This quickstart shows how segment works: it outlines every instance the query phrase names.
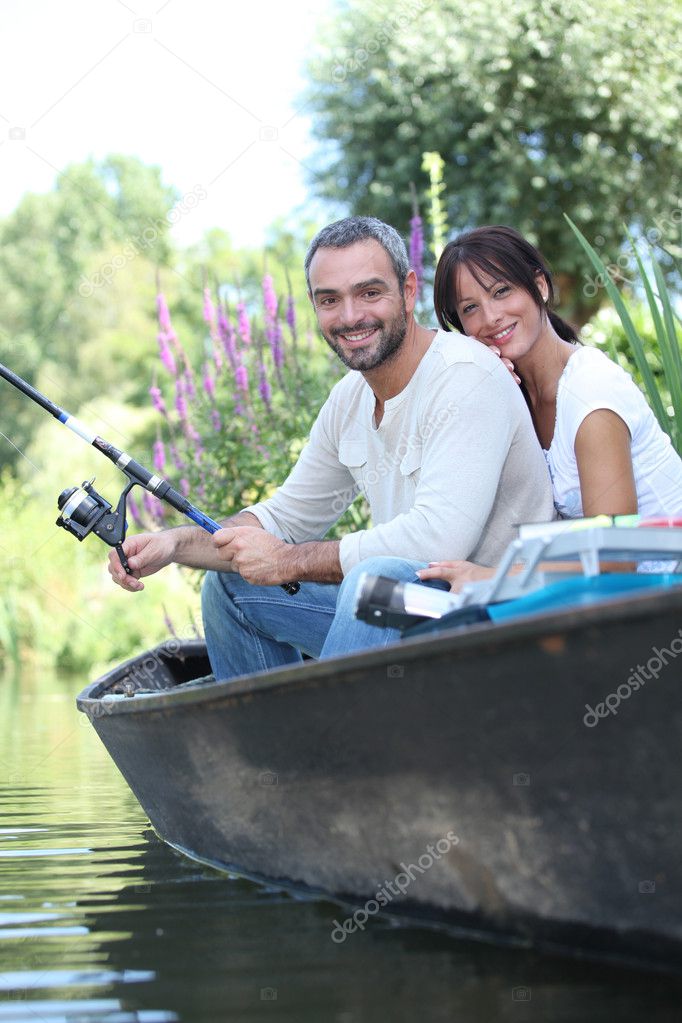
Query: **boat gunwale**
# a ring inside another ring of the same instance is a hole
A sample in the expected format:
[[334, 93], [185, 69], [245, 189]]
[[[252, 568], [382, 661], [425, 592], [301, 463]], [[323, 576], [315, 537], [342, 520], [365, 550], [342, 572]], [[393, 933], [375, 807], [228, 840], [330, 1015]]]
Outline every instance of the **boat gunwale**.
[[364, 650], [325, 660], [312, 660], [228, 679], [210, 681], [195, 687], [189, 684], [107, 701], [107, 690], [138, 662], [150, 657], [168, 661], [176, 658], [182, 650], [186, 656], [206, 649], [202, 640], [177, 641], [179, 650], [172, 652], [168, 640], [129, 659], [88, 684], [76, 697], [76, 706], [92, 721], [125, 713], [149, 713], [165, 711], [177, 705], [199, 704], [214, 701], [240, 703], [262, 692], [291, 690], [326, 682], [353, 684], [356, 672], [392, 664], [390, 655], [400, 653], [400, 662], [411, 663], [423, 656], [424, 652], [467, 656], [483, 641], [486, 655], [492, 652], [492, 640], [496, 648], [517, 645], [556, 632], [570, 634], [582, 629], [621, 619], [635, 619], [644, 613], [649, 617], [659, 608], [668, 611], [671, 606], [682, 605], [682, 586], [675, 585], [601, 601], [588, 606], [553, 610], [547, 614], [536, 614], [500, 622], [483, 622], [402, 639], [386, 646]]

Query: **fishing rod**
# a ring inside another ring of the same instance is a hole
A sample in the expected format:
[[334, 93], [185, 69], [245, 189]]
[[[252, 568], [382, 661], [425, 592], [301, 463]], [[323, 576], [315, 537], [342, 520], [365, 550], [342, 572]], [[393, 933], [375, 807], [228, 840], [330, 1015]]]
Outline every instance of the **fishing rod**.
[[[0, 376], [32, 400], [87, 443], [99, 451], [119, 468], [128, 479], [115, 508], [93, 488], [94, 478], [78, 487], [71, 487], [61, 493], [57, 501], [60, 514], [56, 522], [81, 541], [92, 532], [110, 546], [115, 548], [126, 574], [133, 574], [122, 546], [126, 533], [126, 499], [133, 487], [138, 485], [186, 516], [212, 535], [222, 527], [190, 502], [163, 478], [151, 472], [125, 452], [115, 447], [101, 437], [95, 434], [82, 422], [55, 404], [39, 391], [8, 368], [0, 363]], [[295, 595], [300, 589], [299, 582], [290, 582], [281, 585], [288, 594]]]

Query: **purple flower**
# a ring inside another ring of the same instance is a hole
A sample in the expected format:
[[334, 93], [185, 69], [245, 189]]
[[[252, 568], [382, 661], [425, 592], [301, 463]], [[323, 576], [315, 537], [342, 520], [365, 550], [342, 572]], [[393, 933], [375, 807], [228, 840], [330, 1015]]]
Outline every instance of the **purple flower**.
[[153, 520], [158, 521], [163, 520], [165, 516], [165, 509], [161, 502], [155, 497], [145, 490], [143, 494], [143, 505], [146, 512]]
[[218, 410], [214, 408], [211, 413], [211, 420], [213, 428], [215, 432], [219, 432], [222, 428], [222, 424], [220, 414]]
[[166, 333], [172, 331], [171, 321], [168, 306], [163, 293], [159, 291], [156, 298], [158, 319], [159, 324], [163, 332]]
[[266, 366], [261, 362], [259, 365], [259, 386], [258, 384], [259, 394], [269, 411], [271, 407], [271, 388], [268, 380]]
[[235, 369], [235, 381], [238, 389], [248, 393], [248, 373], [246, 368], [242, 363]]
[[221, 305], [218, 309], [218, 332], [224, 349], [233, 368], [236, 366], [236, 357], [235, 334], [234, 330]]
[[266, 320], [273, 322], [277, 316], [277, 309], [278, 305], [276, 295], [274, 289], [274, 284], [271, 275], [267, 274], [263, 277], [262, 284], [263, 298]]
[[203, 305], [203, 317], [206, 323], [211, 327], [215, 322], [215, 309], [212, 300], [210, 289], [206, 287], [203, 292], [203, 296], [204, 300]]
[[173, 464], [178, 471], [182, 472], [185, 468], [185, 464], [179, 455], [177, 448], [175, 444], [171, 443], [170, 448], [171, 459]]
[[297, 337], [296, 322], [296, 312], [294, 299], [292, 294], [289, 293], [287, 302], [286, 321], [290, 329], [293, 338], [295, 341]]
[[157, 337], [159, 348], [161, 361], [170, 374], [175, 377], [177, 373], [175, 360], [171, 351], [168, 345], [168, 338], [166, 333], [162, 331], [158, 333]]
[[190, 491], [190, 487], [189, 482], [185, 477], [181, 478], [179, 483], [181, 492], [182, 492], [183, 496], [187, 497]]
[[194, 444], [195, 450], [195, 458], [199, 459], [203, 453], [203, 447], [201, 443], [201, 437], [192, 423], [188, 421], [185, 424], [185, 433], [188, 439]]
[[185, 390], [182, 378], [176, 378], [175, 395], [175, 408], [182, 422], [187, 420], [188, 411], [185, 396]]
[[421, 217], [417, 213], [410, 221], [410, 230], [411, 228], [409, 247], [410, 265], [417, 277], [417, 297], [421, 297], [424, 279], [424, 269], [423, 264], [424, 244], [423, 227]]
[[186, 354], [183, 349], [182, 354], [184, 368], [181, 379], [183, 392], [190, 401], [196, 398], [196, 389], [194, 381], [194, 372], [190, 364]]
[[161, 439], [157, 439], [154, 443], [153, 448], [153, 461], [154, 467], [158, 473], [162, 474], [164, 472], [166, 461], [165, 450], [163, 442]]
[[237, 305], [238, 323], [238, 332], [243, 344], [248, 347], [251, 343], [251, 337], [249, 320], [247, 311], [244, 303], [240, 301]]
[[160, 390], [154, 383], [149, 389], [149, 393], [152, 399], [152, 403], [155, 410], [165, 417], [167, 417], [167, 409]]
[[132, 494], [128, 494], [126, 504], [127, 510], [136, 526], [143, 529], [143, 524], [140, 512], [138, 506], [133, 497]]
[[207, 362], [204, 369], [203, 383], [204, 391], [212, 402], [215, 400], [215, 382], [210, 374], [209, 365]]
[[273, 331], [272, 344], [272, 350], [274, 363], [277, 370], [280, 371], [284, 363], [284, 352], [283, 337], [280, 322], [276, 321]]

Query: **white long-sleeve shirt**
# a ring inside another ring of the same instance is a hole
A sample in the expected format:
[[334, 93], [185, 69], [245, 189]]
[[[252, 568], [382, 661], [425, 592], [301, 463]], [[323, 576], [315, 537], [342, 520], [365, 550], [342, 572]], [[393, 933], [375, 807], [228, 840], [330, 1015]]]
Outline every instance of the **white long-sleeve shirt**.
[[375, 394], [359, 372], [351, 371], [335, 385], [313, 425], [308, 442], [286, 481], [269, 499], [248, 508], [269, 532], [290, 543], [321, 539], [359, 494], [364, 493], [371, 511], [372, 527], [344, 535], [339, 546], [343, 575], [361, 560], [380, 554], [421, 561], [469, 559], [483, 565], [494, 565], [515, 535], [518, 523], [552, 520], [554, 513], [549, 475], [524, 399], [502, 362], [477, 341], [463, 335], [438, 331], [405, 389], [385, 402], [382, 422], [375, 426]]

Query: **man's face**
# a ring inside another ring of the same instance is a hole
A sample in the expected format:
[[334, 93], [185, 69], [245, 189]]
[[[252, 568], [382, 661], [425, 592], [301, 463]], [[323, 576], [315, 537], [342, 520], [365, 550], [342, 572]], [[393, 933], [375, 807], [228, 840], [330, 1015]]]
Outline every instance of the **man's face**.
[[310, 282], [311, 296], [321, 332], [329, 345], [348, 368], [363, 371], [375, 369], [398, 352], [406, 336], [407, 324], [405, 298], [400, 292], [397, 278], [388, 254], [376, 240], [368, 239], [343, 248], [321, 248], [316, 251], [310, 266]]

